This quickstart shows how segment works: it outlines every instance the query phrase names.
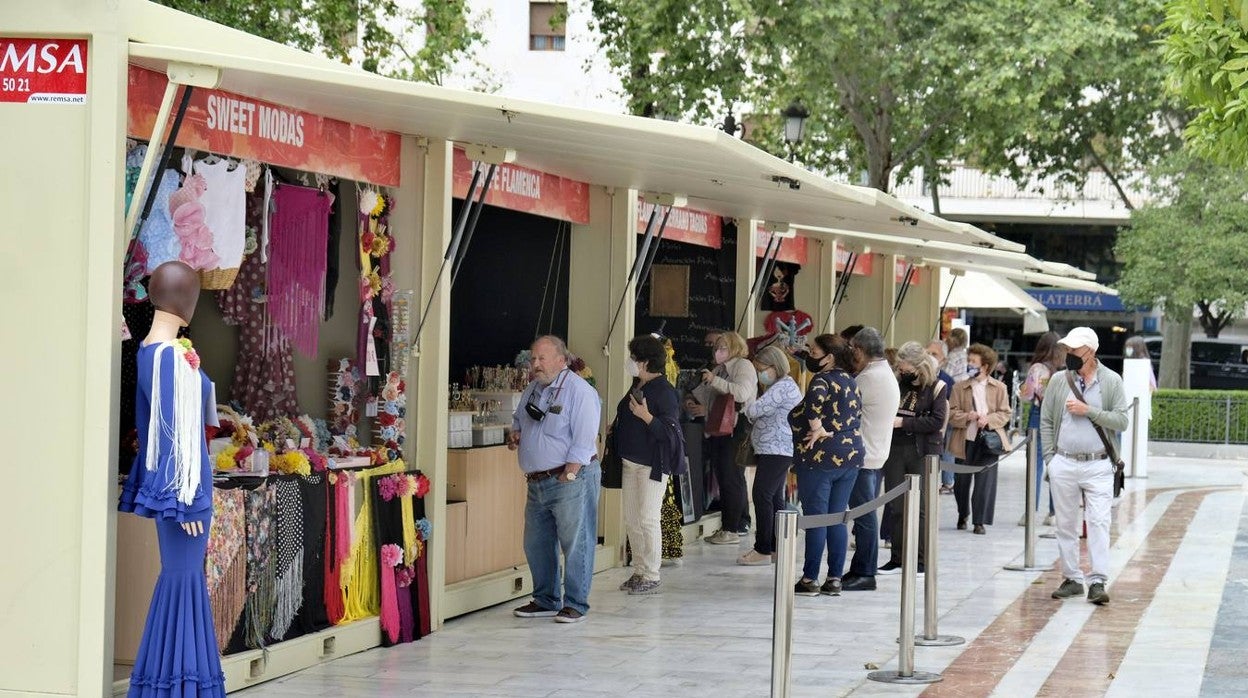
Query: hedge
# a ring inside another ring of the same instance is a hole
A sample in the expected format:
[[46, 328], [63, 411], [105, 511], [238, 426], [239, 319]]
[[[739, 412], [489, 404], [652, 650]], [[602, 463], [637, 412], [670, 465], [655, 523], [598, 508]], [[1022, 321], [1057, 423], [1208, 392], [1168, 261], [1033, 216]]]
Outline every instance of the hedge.
[[1152, 417], [1149, 427], [1149, 435], [1151, 440], [1212, 443], [1248, 444], [1248, 391], [1158, 389], [1152, 397]]

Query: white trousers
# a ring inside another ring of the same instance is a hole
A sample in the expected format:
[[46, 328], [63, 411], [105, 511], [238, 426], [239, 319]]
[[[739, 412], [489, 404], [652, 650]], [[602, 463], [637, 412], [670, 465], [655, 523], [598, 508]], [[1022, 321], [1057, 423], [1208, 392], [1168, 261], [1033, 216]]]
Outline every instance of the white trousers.
[[664, 474], [658, 482], [650, 480], [651, 468], [624, 459], [622, 477], [622, 501], [627, 537], [631, 547], [634, 573], [649, 581], [658, 581], [661, 561], [661, 509], [668, 476]]
[[[1086, 517], [1087, 539], [1091, 570], [1086, 577], [1088, 583], [1104, 583], [1108, 580], [1110, 526], [1112, 502], [1113, 466], [1108, 459], [1080, 462], [1055, 453], [1048, 465], [1051, 491], [1055, 509], [1056, 538], [1064, 577], [1081, 583], [1086, 579], [1081, 568], [1080, 544], [1081, 524]], [[1084, 507], [1082, 517], [1079, 512], [1081, 502]]]

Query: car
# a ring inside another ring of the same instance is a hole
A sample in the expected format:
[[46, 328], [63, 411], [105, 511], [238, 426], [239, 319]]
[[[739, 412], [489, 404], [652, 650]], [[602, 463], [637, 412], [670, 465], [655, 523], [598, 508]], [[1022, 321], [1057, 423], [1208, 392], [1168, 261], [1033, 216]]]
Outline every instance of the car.
[[[1190, 388], [1198, 389], [1248, 390], [1248, 340], [1236, 339], [1224, 339], [1192, 338], [1191, 344]], [[1159, 335], [1144, 338], [1155, 370], [1159, 375], [1162, 346], [1162, 339]]]

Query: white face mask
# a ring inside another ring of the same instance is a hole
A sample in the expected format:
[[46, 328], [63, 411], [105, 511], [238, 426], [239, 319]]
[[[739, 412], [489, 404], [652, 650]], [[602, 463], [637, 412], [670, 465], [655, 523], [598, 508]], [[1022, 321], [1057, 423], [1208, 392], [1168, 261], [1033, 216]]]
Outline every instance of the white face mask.
[[626, 362], [626, 371], [631, 378], [640, 378], [639, 363], [631, 359]]

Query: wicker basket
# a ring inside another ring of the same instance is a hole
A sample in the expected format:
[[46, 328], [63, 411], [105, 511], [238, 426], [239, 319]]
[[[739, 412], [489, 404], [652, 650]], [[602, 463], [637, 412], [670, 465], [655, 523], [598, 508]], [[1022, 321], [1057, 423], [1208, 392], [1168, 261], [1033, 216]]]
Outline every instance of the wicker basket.
[[235, 281], [239, 272], [239, 267], [224, 269], [200, 270], [201, 288], [205, 290], [224, 290], [230, 288]]

